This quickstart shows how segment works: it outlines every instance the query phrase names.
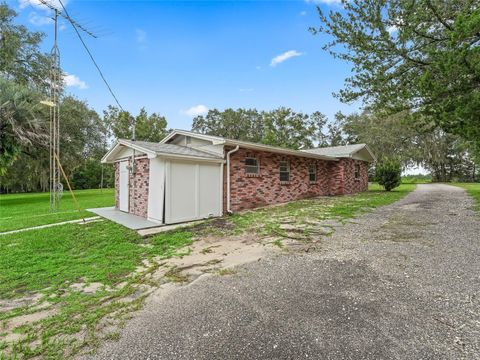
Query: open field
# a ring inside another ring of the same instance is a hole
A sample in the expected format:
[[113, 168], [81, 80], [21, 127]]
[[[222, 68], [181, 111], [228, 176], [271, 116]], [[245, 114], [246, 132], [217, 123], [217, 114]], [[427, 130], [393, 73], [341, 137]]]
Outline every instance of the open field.
[[[340, 225], [347, 219], [398, 200], [414, 189], [416, 185], [403, 185], [394, 191], [387, 193], [374, 184], [368, 192], [347, 196], [310, 199], [246, 212], [229, 217], [209, 220], [203, 224], [143, 239], [134, 232], [108, 221], [100, 221], [87, 224], [70, 224], [20, 233], [0, 236], [0, 340], [0, 358], [33, 358], [38, 356], [59, 359], [72, 356], [83, 349], [94, 349], [103, 339], [114, 339], [118, 337], [118, 330], [131, 315], [132, 311], [140, 308], [145, 297], [150, 291], [166, 281], [174, 281], [175, 276], [157, 278], [153, 275], [163, 266], [166, 258], [188, 255], [190, 251], [189, 244], [206, 236], [224, 239], [249, 233], [260, 239], [266, 239], [281, 248], [285, 239], [295, 239], [302, 242], [329, 235], [335, 230], [334, 222]], [[26, 226], [28, 214], [36, 214], [35, 210], [48, 214], [48, 204], [38, 205], [39, 201], [35, 194], [25, 195], [21, 201], [10, 201], [8, 207], [11, 214], [18, 214], [9, 218], [9, 225], [12, 229]], [[91, 199], [91, 206], [105, 206], [108, 197], [95, 199], [95, 192], [85, 190], [85, 197]], [[50, 216], [44, 216], [44, 223], [51, 222]], [[38, 215], [34, 225], [42, 224]], [[32, 199], [33, 205], [29, 208], [28, 199]]]
[[480, 183], [452, 183], [452, 185], [458, 186], [463, 188], [466, 189], [467, 193], [475, 199], [477, 204], [476, 208], [480, 213]]
[[65, 221], [78, 219], [95, 215], [84, 210], [88, 208], [114, 206], [114, 189], [92, 189], [90, 190], [78, 190], [74, 191], [82, 211], [79, 214], [71, 195], [68, 191], [65, 191], [61, 200], [59, 210], [53, 214], [49, 207], [49, 193], [5, 194], [7, 195], [0, 195], [0, 232]]

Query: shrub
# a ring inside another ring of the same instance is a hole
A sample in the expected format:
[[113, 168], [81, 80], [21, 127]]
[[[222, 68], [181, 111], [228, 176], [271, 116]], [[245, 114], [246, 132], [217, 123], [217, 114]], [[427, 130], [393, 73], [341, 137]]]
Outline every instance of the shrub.
[[376, 178], [379, 184], [384, 187], [385, 191], [390, 191], [395, 188], [399, 186], [401, 182], [401, 163], [397, 160], [391, 159], [387, 159], [376, 165]]

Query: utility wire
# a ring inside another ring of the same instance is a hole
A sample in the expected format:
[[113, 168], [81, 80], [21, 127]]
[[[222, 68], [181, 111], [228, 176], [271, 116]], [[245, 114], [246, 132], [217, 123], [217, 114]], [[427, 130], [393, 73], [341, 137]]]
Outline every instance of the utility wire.
[[58, 0], [61, 5], [63, 9], [63, 11], [66, 17], [74, 29], [79, 39], [90, 57], [93, 63], [97, 69], [102, 79], [106, 85], [109, 91], [117, 104], [122, 111], [125, 111], [119, 102], [111, 87], [102, 72], [99, 66], [95, 60], [93, 56], [83, 39], [74, 22], [69, 15], [62, 1], [63, 0]]

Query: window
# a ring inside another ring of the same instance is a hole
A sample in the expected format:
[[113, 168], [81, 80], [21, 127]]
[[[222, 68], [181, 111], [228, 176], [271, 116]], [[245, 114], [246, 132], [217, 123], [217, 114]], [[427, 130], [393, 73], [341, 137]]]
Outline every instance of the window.
[[309, 175], [309, 181], [312, 182], [316, 182], [316, 164], [310, 164], [308, 169]]
[[280, 175], [280, 181], [283, 182], [287, 182], [289, 181], [290, 173], [290, 166], [289, 161], [280, 161], [279, 165]]
[[250, 157], [246, 157], [245, 160], [245, 172], [246, 174], [257, 175], [260, 173], [259, 170], [259, 163], [258, 159]]
[[360, 178], [360, 164], [355, 164], [355, 170], [354, 174], [355, 180], [359, 180]]

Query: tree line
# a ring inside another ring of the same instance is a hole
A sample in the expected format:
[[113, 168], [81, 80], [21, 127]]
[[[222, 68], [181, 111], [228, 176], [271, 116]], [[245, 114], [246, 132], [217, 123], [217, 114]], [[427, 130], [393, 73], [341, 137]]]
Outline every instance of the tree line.
[[[192, 131], [294, 149], [342, 145], [350, 143], [367, 143], [380, 161], [395, 158], [404, 166], [421, 165], [431, 172], [435, 181], [474, 181], [478, 179], [480, 156], [480, 45], [480, 10], [470, 1], [451, 1], [446, 3], [418, 2], [423, 11], [411, 7], [408, 1], [372, 3], [350, 0], [343, 3], [344, 11], [324, 14], [319, 7], [320, 26], [310, 29], [315, 34], [323, 32], [333, 40], [323, 46], [334, 56], [354, 64], [353, 73], [337, 96], [343, 101], [363, 100], [364, 109], [349, 116], [338, 112], [332, 120], [318, 111], [308, 114], [283, 107], [268, 111], [253, 109], [210, 109], [206, 115], [193, 118]], [[49, 109], [40, 103], [49, 97], [49, 56], [39, 49], [45, 35], [15, 23], [16, 13], [6, 4], [0, 4], [0, 192], [46, 191], [48, 187], [49, 154], [48, 149]], [[63, 88], [60, 100], [61, 125], [60, 156], [66, 173], [75, 188], [97, 188], [101, 186], [113, 186], [113, 171], [111, 166], [101, 166], [100, 160], [116, 138], [131, 138], [134, 122], [137, 140], [158, 142], [169, 132], [166, 118], [156, 113], [148, 114], [143, 108], [135, 115], [111, 105], [100, 115], [84, 101], [69, 95]]]
[[[376, 122], [383, 128], [401, 132], [406, 138], [395, 142], [399, 152], [393, 155], [424, 162], [432, 172], [434, 179], [443, 181], [470, 174], [470, 179], [474, 179], [475, 165], [478, 161], [480, 149], [480, 8], [475, 0], [456, 0], [442, 1], [420, 0], [381, 1], [341, 0], [341, 6], [326, 12], [318, 5], [319, 25], [309, 28], [313, 35], [322, 34], [323, 48], [335, 58], [352, 64], [352, 75], [347, 78], [343, 88], [335, 94], [343, 102], [361, 101], [369, 112], [358, 115], [365, 118], [366, 123]], [[354, 130], [347, 123], [347, 132]], [[379, 155], [388, 153], [389, 146]], [[359, 120], [351, 125], [361, 132], [355, 125]], [[417, 148], [411, 147], [412, 142]]]
[[478, 177], [480, 158], [474, 143], [458, 135], [448, 133], [434, 123], [426, 124], [424, 128], [419, 128], [408, 111], [390, 115], [369, 110], [347, 115], [338, 112], [331, 121], [318, 111], [310, 114], [299, 113], [287, 108], [281, 108], [271, 111], [259, 111], [255, 109], [227, 109], [223, 111], [212, 109], [204, 116], [198, 116], [193, 120], [192, 129], [200, 133], [296, 149], [364, 143], [368, 144], [380, 162], [387, 159], [397, 159], [404, 169], [413, 166], [422, 166], [431, 173], [434, 181], [477, 181]]
[[[29, 31], [25, 26], [14, 23], [17, 13], [6, 4], [0, 4], [0, 192], [48, 191], [49, 185], [49, 108], [40, 102], [49, 98], [49, 77], [50, 63], [49, 56], [40, 50], [41, 43], [45, 37], [45, 33]], [[106, 187], [113, 186], [114, 177], [112, 167], [101, 165], [100, 160], [111, 145], [113, 138], [132, 138], [132, 123], [136, 123], [137, 138], [149, 141], [158, 141], [167, 134], [167, 123], [165, 118], [154, 113], [149, 115], [143, 108], [135, 116], [110, 105], [101, 116], [84, 101], [66, 93], [65, 89], [61, 89], [60, 104], [60, 157], [64, 170], [76, 189]]]

